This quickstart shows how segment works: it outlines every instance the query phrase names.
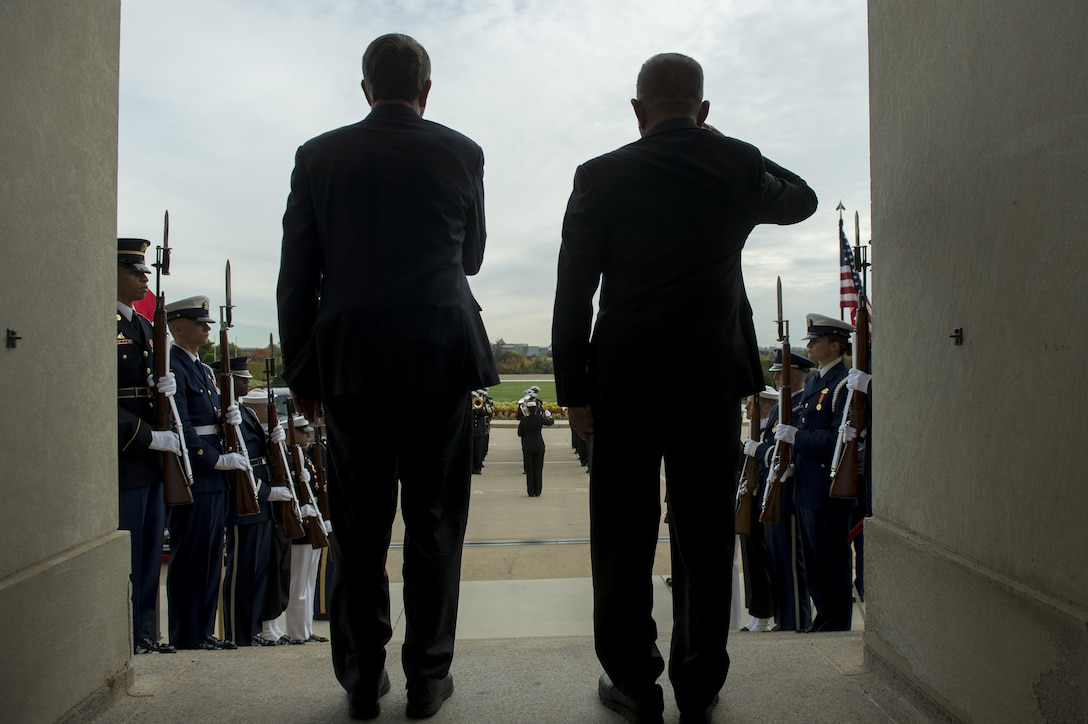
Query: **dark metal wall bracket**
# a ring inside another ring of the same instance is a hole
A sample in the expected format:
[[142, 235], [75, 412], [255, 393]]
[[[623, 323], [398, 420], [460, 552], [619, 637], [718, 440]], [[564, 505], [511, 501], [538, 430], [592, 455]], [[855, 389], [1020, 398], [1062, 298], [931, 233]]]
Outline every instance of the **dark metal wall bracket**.
[[9, 328], [6, 331], [6, 344], [7, 348], [16, 348], [18, 341], [24, 338], [18, 335], [17, 330]]
[[959, 346], [963, 345], [964, 338], [963, 331], [963, 327], [958, 327], [953, 330], [953, 333], [949, 337], [954, 340], [954, 345]]

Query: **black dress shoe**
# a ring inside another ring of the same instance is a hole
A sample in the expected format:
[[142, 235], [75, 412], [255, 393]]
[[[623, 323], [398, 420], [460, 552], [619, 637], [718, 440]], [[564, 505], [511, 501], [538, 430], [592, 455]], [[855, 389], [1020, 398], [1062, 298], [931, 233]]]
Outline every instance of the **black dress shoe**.
[[651, 695], [641, 698], [636, 698], [628, 695], [613, 683], [608, 674], [604, 672], [599, 679], [598, 694], [601, 701], [606, 707], [621, 714], [630, 724], [662, 724], [663, 696], [660, 687], [655, 687], [656, 696]]
[[326, 643], [330, 640], [325, 637], [314, 635], [316, 634], [312, 634], [305, 640], [308, 642]]
[[712, 712], [714, 708], [719, 702], [719, 696], [716, 694], [711, 703], [704, 709], [695, 712], [681, 711], [680, 716], [680, 724], [711, 724], [712, 720]]
[[148, 637], [143, 637], [137, 644], [135, 648], [135, 654], [160, 653], [175, 653], [176, 650], [174, 646], [157, 642]]
[[357, 687], [355, 691], [348, 693], [348, 712], [350, 718], [358, 720], [368, 720], [377, 718], [380, 714], [380, 704], [378, 700], [390, 691], [391, 683], [387, 671], [383, 669], [379, 682], [376, 697], [372, 689], [368, 692], [362, 691], [363, 687]]
[[209, 650], [233, 650], [238, 648], [236, 642], [229, 640], [223, 640], [213, 636], [207, 636], [202, 643], [205, 644], [200, 647]]
[[448, 674], [442, 679], [428, 679], [418, 682], [409, 683], [407, 690], [408, 703], [406, 709], [407, 718], [420, 719], [431, 717], [441, 709], [443, 702], [452, 695], [454, 688], [452, 675]]
[[259, 634], [254, 636], [252, 642], [254, 646], [258, 646], [273, 647], [283, 645], [279, 640], [270, 640], [263, 637], [263, 636]]
[[292, 638], [288, 636], [285, 636], [287, 644], [294, 645], [303, 645], [307, 642], [302, 639], [298, 639]]

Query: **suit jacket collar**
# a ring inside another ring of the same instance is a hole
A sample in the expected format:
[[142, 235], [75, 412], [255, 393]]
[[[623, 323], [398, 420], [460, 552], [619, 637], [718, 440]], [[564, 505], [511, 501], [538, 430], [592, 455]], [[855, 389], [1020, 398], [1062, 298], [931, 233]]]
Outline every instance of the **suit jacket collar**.
[[696, 129], [697, 127], [692, 119], [688, 118], [678, 118], [660, 122], [648, 131], [643, 138], [648, 138], [663, 133], [676, 130]]
[[419, 121], [423, 119], [414, 109], [408, 106], [397, 104], [377, 106], [372, 108], [366, 119], [375, 118], [394, 118], [406, 120], [413, 120]]

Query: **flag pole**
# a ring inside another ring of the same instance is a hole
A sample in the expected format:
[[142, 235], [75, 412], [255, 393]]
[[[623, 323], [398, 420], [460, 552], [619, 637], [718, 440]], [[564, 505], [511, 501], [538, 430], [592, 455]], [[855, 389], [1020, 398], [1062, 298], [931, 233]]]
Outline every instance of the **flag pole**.
[[[843, 212], [846, 208], [840, 199], [836, 208], [839, 213], [839, 228], [841, 233], [843, 222]], [[845, 313], [840, 300], [840, 321], [845, 321]], [[840, 273], [840, 286], [841, 284], [841, 271]]]

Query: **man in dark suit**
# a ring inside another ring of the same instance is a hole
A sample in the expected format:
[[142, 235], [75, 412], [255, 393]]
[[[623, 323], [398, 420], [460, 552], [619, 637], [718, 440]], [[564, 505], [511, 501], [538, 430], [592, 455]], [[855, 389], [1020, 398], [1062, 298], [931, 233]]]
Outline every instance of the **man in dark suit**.
[[829, 497], [830, 471], [837, 437], [845, 409], [848, 372], [842, 358], [850, 352], [850, 338], [853, 328], [849, 323], [823, 315], [809, 314], [806, 318], [806, 339], [810, 359], [818, 365], [818, 371], [809, 378], [798, 404], [800, 409], [793, 426], [778, 424], [774, 437], [792, 444], [795, 475], [794, 497], [800, 528], [809, 593], [817, 610], [809, 631], [849, 631], [852, 626], [852, 559], [849, 535], [855, 500]]
[[164, 520], [162, 452], [181, 453], [180, 442], [174, 432], [155, 430], [155, 389], [172, 396], [176, 389], [174, 374], [168, 373], [152, 387], [154, 360], [152, 325], [134, 310], [133, 303], [144, 298], [148, 288], [148, 275], [151, 270], [145, 263], [146, 239], [119, 238], [117, 316], [119, 456], [119, 529], [130, 531], [133, 641], [135, 653], [175, 653], [175, 647], [158, 641], [155, 617], [159, 588], [164, 531]]
[[[737, 414], [721, 415], [686, 427], [663, 417], [651, 418], [624, 390], [672, 382], [690, 373], [692, 339], [699, 342], [700, 366], [725, 399], [738, 399], [764, 387], [750, 307], [743, 283], [739, 258], [747, 237], [757, 223], [795, 224], [813, 214], [817, 197], [800, 177], [764, 158], [757, 148], [702, 127], [710, 105], [702, 99], [702, 69], [693, 59], [677, 54], [662, 54], [647, 60], [639, 74], [633, 106], [642, 139], [578, 167], [564, 222], [553, 323], [553, 346], [558, 402], [569, 407], [570, 422], [584, 438], [592, 434], [591, 509], [595, 644], [604, 672], [598, 686], [602, 702], [634, 721], [661, 721], [662, 691], [656, 680], [663, 668], [652, 611], [652, 568], [660, 516], [660, 465], [665, 458], [673, 566], [674, 624], [669, 672], [684, 722], [706, 720], [725, 679], [729, 663], [726, 646], [731, 589], [728, 563], [733, 557], [733, 510], [739, 449], [740, 420]], [[593, 295], [603, 278], [597, 321], [590, 338]]]
[[[285, 379], [299, 398], [300, 412], [313, 419], [312, 399], [323, 401], [333, 468], [329, 493], [337, 563], [330, 603], [333, 664], [338, 679], [348, 693], [350, 716], [370, 719], [380, 712], [378, 698], [389, 688], [384, 649], [391, 635], [386, 559], [400, 480], [401, 507], [406, 528], [404, 559], [406, 637], [401, 656], [408, 684], [408, 717], [420, 718], [434, 715], [454, 690], [449, 671], [453, 655], [461, 557], [471, 481], [471, 408], [466, 402], [470, 390], [497, 383], [498, 377], [486, 331], [466, 277], [480, 269], [485, 245], [482, 149], [465, 135], [422, 118], [431, 84], [429, 58], [420, 43], [397, 33], [373, 40], [363, 56], [363, 91], [372, 108], [366, 119], [310, 140], [298, 149], [286, 211], [277, 297]], [[389, 416], [376, 420], [364, 411], [373, 405], [371, 391], [375, 380], [398, 399]], [[419, 412], [426, 411], [427, 425], [418, 425]]]

